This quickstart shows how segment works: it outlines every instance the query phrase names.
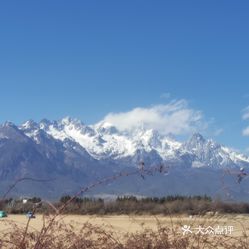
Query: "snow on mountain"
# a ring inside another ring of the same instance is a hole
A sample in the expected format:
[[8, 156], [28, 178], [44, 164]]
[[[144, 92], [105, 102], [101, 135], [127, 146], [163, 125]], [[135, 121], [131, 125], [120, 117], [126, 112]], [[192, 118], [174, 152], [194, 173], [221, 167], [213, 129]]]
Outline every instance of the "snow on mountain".
[[110, 123], [102, 121], [94, 125], [86, 125], [78, 120], [67, 117], [57, 121], [50, 121], [45, 119], [38, 123], [30, 120], [21, 125], [20, 129], [24, 131], [26, 135], [33, 139], [37, 143], [39, 143], [38, 135], [41, 130], [50, 136], [61, 141], [72, 141], [78, 144], [83, 148], [95, 159], [121, 160], [125, 158], [131, 158], [150, 157], [150, 161], [158, 161], [159, 158], [164, 161], [181, 161], [186, 164], [184, 161], [187, 157], [191, 162], [191, 167], [197, 168], [204, 167], [218, 168], [227, 167], [236, 167], [249, 165], [249, 158], [233, 150], [223, 146], [211, 140], [204, 139], [201, 134], [196, 133], [186, 142], [179, 142], [170, 136], [162, 135], [158, 131], [151, 129], [146, 129], [142, 126], [132, 131], [120, 131]]
[[190, 140], [183, 144], [183, 148], [187, 151], [193, 155], [194, 159], [192, 165], [194, 167], [198, 167], [207, 166], [213, 168], [217, 168], [228, 167], [232, 168], [240, 165], [240, 166], [246, 163], [249, 163], [249, 158], [217, 143], [210, 139], [207, 140], [200, 134], [197, 133], [192, 136]]
[[[164, 196], [168, 194], [183, 194], [187, 195], [202, 194], [227, 196], [221, 188], [221, 178], [224, 174], [224, 169], [235, 168], [234, 172], [238, 172], [238, 168], [243, 167], [249, 172], [249, 158], [210, 139], [206, 139], [200, 134], [196, 133], [188, 140], [184, 142], [179, 142], [171, 135], [165, 135], [154, 129], [149, 129], [142, 125], [132, 130], [120, 130], [111, 123], [102, 121], [93, 125], [87, 125], [76, 119], [65, 118], [57, 121], [52, 121], [44, 119], [39, 122], [29, 120], [19, 126], [9, 122], [0, 125], [0, 186], [3, 191], [19, 177], [31, 177], [37, 179], [48, 179], [52, 181], [45, 184], [30, 182], [20, 184], [16, 191], [16, 195], [40, 195], [48, 198], [56, 198], [65, 193], [72, 194], [81, 186], [85, 186], [99, 179], [115, 174], [121, 171], [133, 171], [132, 167], [136, 167], [143, 159], [145, 167], [162, 163], [170, 167], [169, 174], [155, 174], [142, 180], [141, 176], [127, 177], [110, 185], [102, 186], [94, 191], [99, 194], [118, 194], [130, 193], [151, 196]], [[237, 177], [228, 174], [225, 178], [226, 184], [233, 187], [233, 196], [242, 200], [248, 198], [248, 191], [249, 183], [245, 178], [243, 186], [236, 184]]]
[[[63, 141], [66, 138], [71, 139], [77, 142], [89, 152], [94, 158], [99, 159], [111, 158], [116, 159], [127, 157], [135, 155], [137, 150], [143, 150], [150, 153], [152, 150], [156, 150], [160, 156], [164, 159], [168, 156], [173, 155], [175, 150], [182, 145], [178, 142], [164, 136], [160, 136], [158, 132], [154, 130], [145, 130], [144, 128], [136, 129], [132, 132], [121, 132], [109, 123], [105, 122], [101, 122], [91, 126], [87, 126], [77, 120], [67, 118], [61, 120], [57, 123], [53, 123], [46, 128], [45, 127], [46, 132], [55, 138]], [[43, 129], [43, 126], [39, 127]]]
[[234, 161], [236, 164], [236, 162], [240, 162], [249, 163], [249, 158], [246, 156], [229, 148], [225, 147], [222, 146], [221, 148], [224, 152], [224, 153], [228, 154], [232, 161]]

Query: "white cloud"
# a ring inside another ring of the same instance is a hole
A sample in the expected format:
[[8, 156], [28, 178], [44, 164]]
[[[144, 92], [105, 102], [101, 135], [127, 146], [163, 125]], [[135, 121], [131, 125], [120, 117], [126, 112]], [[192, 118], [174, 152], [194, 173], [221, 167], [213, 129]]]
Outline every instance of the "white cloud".
[[140, 126], [144, 126], [145, 128], [158, 130], [158, 131], [163, 134], [186, 135], [198, 131], [202, 131], [206, 129], [208, 125], [204, 120], [202, 112], [198, 110], [191, 109], [188, 104], [187, 100], [180, 100], [176, 101], [172, 101], [167, 104], [155, 105], [151, 107], [146, 108], [138, 107], [126, 112], [114, 113], [110, 113], [105, 117], [103, 121], [110, 123], [117, 127], [120, 130], [131, 130], [136, 128]]
[[249, 126], [245, 128], [242, 132], [243, 135], [245, 136], [249, 136]]
[[[242, 119], [244, 120], [248, 120], [249, 118], [249, 106], [248, 106], [242, 110]], [[242, 131], [242, 135], [245, 136], [249, 136], [249, 126], [248, 126], [243, 130]]]
[[249, 106], [248, 106], [244, 109], [243, 109], [242, 113], [243, 111], [242, 119], [245, 120], [249, 119]]

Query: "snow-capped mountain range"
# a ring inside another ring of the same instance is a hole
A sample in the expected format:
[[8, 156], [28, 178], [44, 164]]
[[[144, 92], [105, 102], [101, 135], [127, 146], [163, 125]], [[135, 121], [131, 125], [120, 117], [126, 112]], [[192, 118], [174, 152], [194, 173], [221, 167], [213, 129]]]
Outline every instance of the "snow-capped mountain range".
[[[73, 193], [81, 186], [86, 185], [104, 177], [109, 176], [121, 171], [132, 170], [143, 161], [146, 167], [163, 163], [170, 169], [169, 174], [161, 176], [156, 175], [145, 179], [133, 176], [95, 189], [93, 194], [114, 195], [125, 193], [143, 195], [192, 194], [225, 195], [218, 189], [223, 189], [224, 179], [224, 171], [229, 170], [234, 170], [238, 172], [240, 167], [244, 167], [249, 172], [249, 158], [210, 139], [205, 139], [201, 134], [195, 133], [186, 141], [178, 141], [171, 135], [160, 134], [157, 130], [147, 129], [141, 125], [132, 130], [120, 130], [111, 124], [103, 121], [93, 125], [86, 125], [78, 120], [67, 117], [57, 121], [51, 121], [44, 119], [38, 122], [30, 120], [20, 125], [16, 125], [10, 122], [6, 122], [0, 126], [0, 192], [2, 193], [19, 178], [46, 180], [46, 185], [41, 181], [27, 181], [20, 183], [12, 192], [16, 195], [34, 195], [49, 198], [57, 198], [63, 194]], [[238, 189], [237, 184], [233, 189], [236, 194], [236, 198], [242, 199], [249, 198], [249, 182], [245, 179], [243, 183], [244, 190]], [[230, 174], [230, 184], [236, 183], [236, 178]]]
[[[125, 158], [131, 158], [137, 155], [137, 153], [142, 151], [145, 154], [151, 154], [157, 157], [155, 160], [169, 161], [180, 160], [185, 154], [192, 158], [191, 163], [191, 167], [210, 167], [214, 168], [233, 167], [249, 164], [249, 157], [241, 154], [217, 143], [212, 140], [205, 140], [201, 134], [196, 133], [186, 142], [180, 142], [174, 139], [172, 136], [162, 135], [157, 131], [140, 127], [132, 131], [120, 131], [110, 123], [102, 122], [92, 125], [86, 125], [78, 120], [67, 117], [57, 121], [42, 120], [39, 124], [31, 120], [26, 122], [19, 127], [27, 136], [31, 138], [37, 143], [39, 143], [39, 138], [38, 134], [42, 131], [54, 138], [63, 141], [69, 140], [79, 144], [83, 148], [95, 159], [100, 160], [121, 160]], [[138, 159], [143, 160], [143, 158]]]

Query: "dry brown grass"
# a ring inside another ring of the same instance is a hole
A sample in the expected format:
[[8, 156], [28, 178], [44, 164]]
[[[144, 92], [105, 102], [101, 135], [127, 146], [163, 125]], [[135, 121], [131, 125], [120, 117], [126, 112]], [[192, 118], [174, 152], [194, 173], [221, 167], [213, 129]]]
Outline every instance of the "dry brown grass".
[[[133, 249], [148, 249], [153, 248], [157, 249], [170, 248], [175, 249], [196, 248], [226, 248], [230, 249], [245, 248], [249, 248], [248, 239], [246, 232], [249, 226], [249, 218], [242, 216], [206, 216], [202, 217], [172, 216], [107, 216], [59, 216], [53, 222], [45, 236], [39, 238], [42, 227], [50, 223], [52, 217], [40, 215], [35, 219], [31, 220], [27, 231], [26, 232], [25, 216], [16, 215], [2, 220], [1, 219], [0, 226], [1, 231], [0, 240], [1, 248], [22, 248], [20, 249], [34, 248], [38, 249], [45, 248], [78, 249], [82, 248], [97, 249], [97, 248], [104, 249]], [[219, 225], [221, 226], [230, 225], [234, 226], [235, 230], [231, 236], [221, 235], [213, 235], [191, 234], [183, 235], [181, 228], [184, 224], [194, 227], [201, 225], [205, 227]], [[22, 239], [25, 233], [25, 240]], [[40, 242], [37, 245], [38, 237]]]

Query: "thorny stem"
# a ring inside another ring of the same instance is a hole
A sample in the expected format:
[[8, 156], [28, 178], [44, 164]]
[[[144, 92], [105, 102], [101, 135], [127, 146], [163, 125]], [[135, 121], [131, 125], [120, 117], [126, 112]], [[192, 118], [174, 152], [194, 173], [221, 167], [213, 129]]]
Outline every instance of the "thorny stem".
[[135, 175], [139, 175], [143, 176], [142, 178], [144, 179], [144, 175], [151, 175], [155, 172], [161, 172], [159, 173], [165, 172], [165, 168], [161, 165], [159, 166], [151, 167], [146, 169], [133, 171], [131, 172], [121, 172], [115, 175], [109, 177], [103, 178], [103, 179], [96, 182], [85, 187], [83, 187], [72, 197], [59, 208], [58, 211], [52, 218], [49, 222], [47, 226], [42, 228], [39, 235], [36, 243], [34, 247], [34, 249], [39, 249], [41, 245], [41, 242], [42, 238], [47, 232], [53, 224], [55, 220], [64, 209], [76, 198], [86, 192], [100, 185], [115, 181], [116, 180], [122, 177], [130, 176]]

